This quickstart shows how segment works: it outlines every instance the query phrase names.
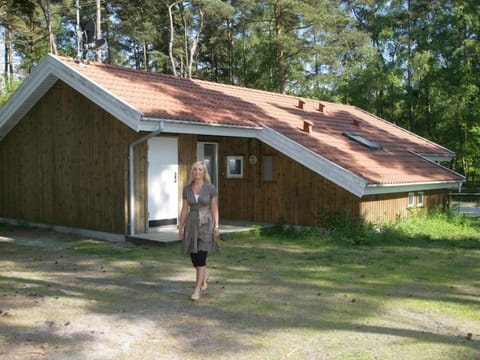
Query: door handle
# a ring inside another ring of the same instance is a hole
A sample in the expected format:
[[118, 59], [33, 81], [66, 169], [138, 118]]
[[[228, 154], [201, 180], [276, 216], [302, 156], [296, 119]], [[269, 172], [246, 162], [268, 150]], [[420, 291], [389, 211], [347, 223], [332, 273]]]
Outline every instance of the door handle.
[[177, 172], [174, 172], [174, 183], [177, 183]]

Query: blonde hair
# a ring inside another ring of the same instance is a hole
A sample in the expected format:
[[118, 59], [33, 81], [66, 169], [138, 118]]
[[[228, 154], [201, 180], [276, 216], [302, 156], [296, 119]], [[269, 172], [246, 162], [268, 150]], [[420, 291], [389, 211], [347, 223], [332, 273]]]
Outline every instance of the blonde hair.
[[196, 166], [200, 165], [203, 167], [204, 171], [203, 181], [206, 183], [210, 184], [211, 183], [211, 179], [208, 170], [203, 161], [197, 161], [192, 164], [189, 177], [189, 182], [190, 184], [193, 183], [194, 179], [193, 178], [193, 171]]

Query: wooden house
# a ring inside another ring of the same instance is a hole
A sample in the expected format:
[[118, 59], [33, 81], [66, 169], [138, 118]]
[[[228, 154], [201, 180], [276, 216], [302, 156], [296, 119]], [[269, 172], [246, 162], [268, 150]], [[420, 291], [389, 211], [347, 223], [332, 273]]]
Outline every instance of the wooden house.
[[451, 151], [362, 110], [357, 107], [202, 81], [96, 63], [78, 63], [69, 58], [47, 55], [0, 111], [0, 218], [91, 231], [99, 237], [123, 239], [128, 235], [146, 232], [152, 227], [176, 222], [181, 202], [181, 189], [186, 183], [191, 165], [197, 159], [204, 159], [218, 188], [221, 219], [274, 223], [281, 219], [292, 224], [318, 226], [330, 214], [348, 212], [349, 216], [375, 222], [391, 221], [407, 216], [411, 207], [432, 207], [445, 204], [447, 194], [452, 188], [457, 192], [465, 178], [441, 165], [455, 156]]

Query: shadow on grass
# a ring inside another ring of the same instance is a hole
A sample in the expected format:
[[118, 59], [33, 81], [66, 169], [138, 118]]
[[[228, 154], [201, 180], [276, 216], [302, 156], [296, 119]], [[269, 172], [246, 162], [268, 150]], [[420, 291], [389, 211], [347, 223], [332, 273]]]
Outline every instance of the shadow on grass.
[[[478, 287], [480, 253], [456, 246], [452, 242], [401, 236], [384, 243], [377, 240], [370, 245], [353, 246], [348, 243], [338, 243], [321, 235], [292, 238], [270, 235], [257, 236], [252, 234], [229, 237], [223, 244], [223, 251], [209, 259], [213, 281], [199, 303], [194, 303], [189, 300], [194, 276], [188, 259], [181, 256], [177, 246], [162, 248], [103, 242], [59, 235], [52, 232], [8, 229], [8, 241], [0, 243], [0, 288], [1, 310], [12, 313], [0, 318], [0, 334], [12, 345], [52, 342], [62, 348], [73, 347], [98, 341], [98, 324], [67, 333], [60, 331], [69, 318], [68, 306], [74, 304], [82, 308], [85, 316], [95, 314], [120, 325], [135, 321], [150, 321], [159, 332], [166, 332], [182, 342], [181, 350], [190, 356], [201, 354], [233, 355], [238, 351], [246, 352], [259, 346], [258, 337], [265, 339], [272, 332], [297, 328], [301, 337], [312, 331], [322, 334], [334, 331], [380, 334], [432, 344], [442, 344], [480, 351], [479, 340], [467, 341], [464, 332], [434, 331], [433, 323], [451, 322], [455, 312], [448, 316], [448, 321], [441, 315], [428, 315], [424, 330], [416, 324], [404, 324], [402, 317], [385, 319], [386, 325], [375, 324], [374, 319], [383, 312], [386, 304], [399, 301], [416, 303], [407, 313], [412, 316], [411, 322], [418, 320], [416, 307], [425, 302], [438, 304], [440, 313], [446, 307], [455, 308], [458, 313], [471, 312], [480, 305]], [[30, 327], [9, 321], [20, 308], [29, 308], [32, 315], [38, 317]], [[45, 318], [41, 310], [44, 303], [54, 307], [57, 301], [64, 308], [57, 319]], [[53, 329], [47, 321], [57, 321]], [[280, 349], [283, 344], [267, 344]]]

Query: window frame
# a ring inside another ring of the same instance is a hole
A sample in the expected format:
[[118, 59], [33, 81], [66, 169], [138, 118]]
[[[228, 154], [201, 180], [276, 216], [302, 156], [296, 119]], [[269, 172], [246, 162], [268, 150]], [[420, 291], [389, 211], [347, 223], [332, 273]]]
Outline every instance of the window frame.
[[422, 207], [424, 206], [424, 202], [425, 196], [423, 190], [422, 192], [418, 192], [417, 195], [417, 205], [418, 207]]
[[409, 192], [407, 198], [407, 208], [411, 208], [415, 207], [415, 193], [413, 192]]
[[[227, 156], [226, 159], [226, 177], [230, 179], [242, 179], [244, 176], [244, 157], [241, 155], [234, 155], [232, 156]], [[231, 171], [235, 169], [232, 169], [230, 165], [232, 160], [236, 162], [239, 161], [240, 167], [240, 171], [239, 173]]]

